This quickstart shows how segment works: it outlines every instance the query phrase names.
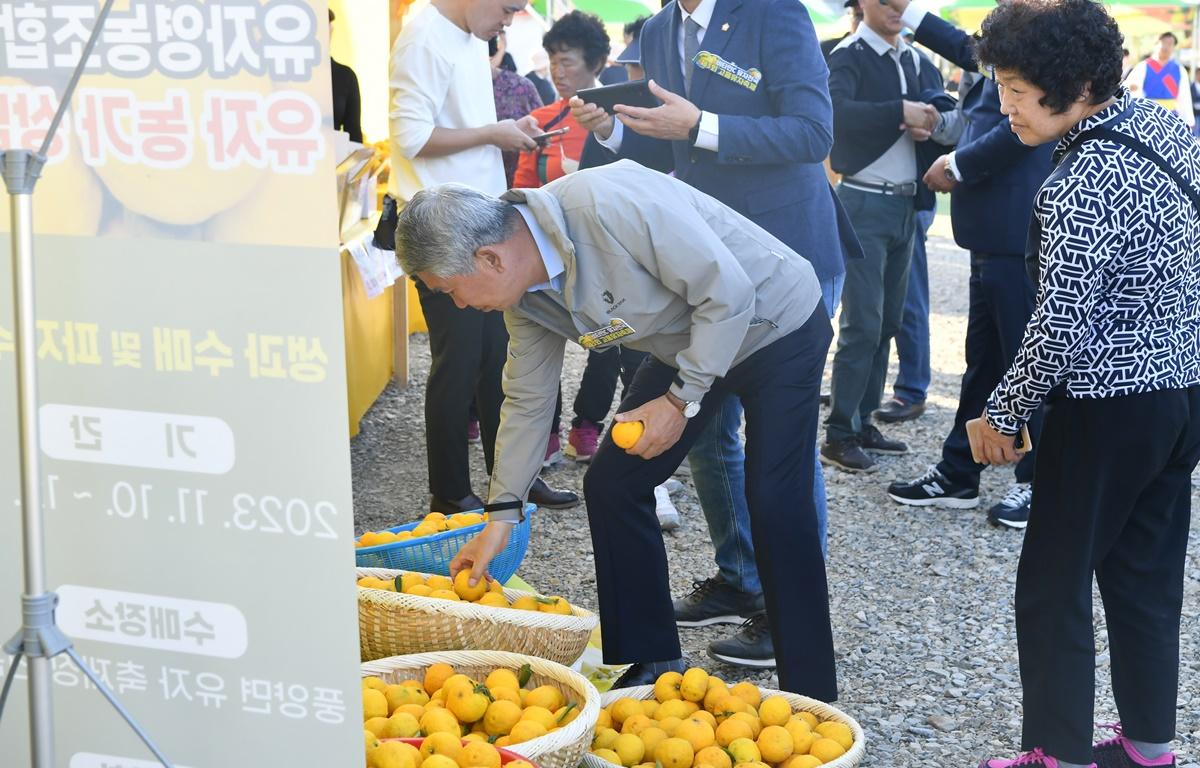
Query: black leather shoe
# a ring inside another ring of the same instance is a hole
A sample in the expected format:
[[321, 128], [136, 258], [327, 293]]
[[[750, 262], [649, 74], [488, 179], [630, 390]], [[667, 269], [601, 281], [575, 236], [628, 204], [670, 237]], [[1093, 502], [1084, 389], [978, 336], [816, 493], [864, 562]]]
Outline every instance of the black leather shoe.
[[556, 490], [549, 487], [542, 479], [538, 478], [534, 482], [529, 492], [528, 501], [540, 507], [551, 509], [565, 509], [579, 505], [579, 496], [571, 491]]
[[438, 512], [448, 515], [470, 511], [481, 510], [485, 503], [477, 496], [472, 493], [458, 500], [446, 500], [432, 495], [429, 507], [431, 512]]
[[771, 668], [776, 666], [775, 657], [768, 619], [765, 612], [752, 617], [743, 624], [741, 630], [732, 637], [708, 643], [707, 654], [715, 660], [738, 666], [757, 668]]
[[[611, 690], [621, 689], [638, 686], [653, 685], [661, 673], [656, 673], [650, 663], [633, 663], [613, 684]], [[661, 667], [665, 664], [669, 665], [673, 671], [683, 672], [686, 668], [681, 658], [673, 662], [660, 663], [656, 666]]]
[[859, 435], [861, 447], [866, 450], [884, 454], [902, 455], [908, 452], [908, 446], [904, 442], [887, 438], [873, 425], [867, 424]]
[[918, 403], [907, 403], [897, 398], [892, 398], [872, 413], [873, 418], [884, 423], [897, 423], [912, 420], [921, 416], [925, 411], [926, 407], [924, 402]]
[[830, 406], [831, 402], [831, 393], [821, 393], [819, 396], [819, 402], [821, 407], [826, 407]]
[[876, 462], [862, 450], [861, 441], [857, 435], [839, 440], [826, 442], [820, 449], [819, 460], [824, 464], [833, 466], [844, 471], [855, 473], [862, 472], [874, 472], [877, 468]]

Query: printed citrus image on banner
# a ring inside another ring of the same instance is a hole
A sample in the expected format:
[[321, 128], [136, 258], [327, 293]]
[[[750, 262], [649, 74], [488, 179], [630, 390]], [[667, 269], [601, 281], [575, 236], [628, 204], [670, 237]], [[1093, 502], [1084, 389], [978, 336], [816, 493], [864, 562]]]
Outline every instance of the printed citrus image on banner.
[[[332, 194], [331, 116], [325, 8], [302, 0], [210, 0], [117, 0], [64, 121], [50, 149], [34, 212], [39, 234], [158, 236], [175, 239], [310, 245], [337, 244], [332, 221], [314, 211], [279, 209], [280, 192], [311, 183]], [[99, 10], [96, 0], [0, 3], [0, 147], [37, 148], [45, 136], [67, 79], [76, 65]], [[6, 216], [0, 223], [0, 232], [9, 229]]]

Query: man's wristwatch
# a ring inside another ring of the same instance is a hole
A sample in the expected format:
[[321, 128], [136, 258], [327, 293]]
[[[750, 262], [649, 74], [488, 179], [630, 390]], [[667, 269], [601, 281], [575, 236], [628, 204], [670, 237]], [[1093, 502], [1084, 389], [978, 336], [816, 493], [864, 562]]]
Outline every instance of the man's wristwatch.
[[943, 171], [947, 180], [953, 182], [957, 182], [958, 180], [954, 173], [949, 159], [949, 155], [947, 155], [943, 165]]
[[688, 136], [688, 142], [689, 146], [694, 146], [698, 138], [700, 127], [703, 117], [703, 112], [697, 120], [690, 130]]
[[688, 419], [692, 418], [699, 413], [701, 406], [700, 401], [685, 401], [679, 398], [670, 392], [666, 392], [667, 399], [680, 410], [683, 416]]

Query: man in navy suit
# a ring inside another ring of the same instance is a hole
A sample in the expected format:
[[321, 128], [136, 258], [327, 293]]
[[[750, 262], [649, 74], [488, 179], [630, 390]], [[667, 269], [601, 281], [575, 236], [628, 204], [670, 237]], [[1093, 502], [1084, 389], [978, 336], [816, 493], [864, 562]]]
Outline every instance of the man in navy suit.
[[[915, 33], [917, 41], [966, 70], [960, 89], [962, 109], [969, 121], [956, 150], [933, 164], [923, 179], [934, 190], [951, 192], [952, 222], [956, 243], [971, 253], [970, 299], [966, 345], [966, 365], [954, 427], [944, 442], [941, 462], [914, 481], [892, 483], [887, 490], [894, 501], [905, 505], [974, 508], [979, 504], [979, 479], [983, 466], [974, 462], [965, 428], [966, 421], [979, 417], [987, 398], [1014, 359], [1034, 306], [1034, 288], [1024, 268], [1027, 228], [1036, 192], [1050, 172], [1053, 141], [1035, 148], [1022, 144], [1001, 112], [998, 88], [992, 80], [979, 74], [972, 39], [964, 32], [905, 0], [887, 0]], [[1016, 481], [1004, 498], [989, 509], [988, 517], [992, 524], [1024, 529], [1029, 516], [1035, 458], [1032, 450], [1015, 466]], [[1029, 424], [1036, 451], [1041, 420], [1039, 412]]]
[[[825, 65], [808, 12], [798, 0], [674, 0], [644, 25], [639, 39], [642, 65], [662, 106], [651, 109], [617, 106], [618, 121], [596, 106], [574, 103], [576, 119], [610, 151], [675, 176], [740, 212], [809, 260], [822, 284], [827, 309], [832, 315], [847, 259], [862, 256], [856, 236], [829, 185], [822, 164], [832, 145], [832, 119]], [[754, 562], [746, 505], [742, 449], [737, 435], [742, 410], [736, 401], [726, 405], [688, 455], [694, 478], [716, 547], [720, 575], [699, 584], [692, 596], [676, 602], [676, 622], [692, 626], [752, 616], [737, 636], [710, 644], [709, 653], [722, 661], [760, 667], [773, 665], [778, 657], [781, 687], [825, 700], [837, 697], [831, 634], [827, 627], [824, 588], [809, 617], [784, 595], [788, 564]], [[824, 492], [820, 470], [814, 465], [814, 499], [796, 500], [797, 508], [754, 531], [754, 537], [771, 536], [770, 525], [803, 525], [824, 545]], [[785, 657], [806, 658], [805, 664], [785, 663]]]

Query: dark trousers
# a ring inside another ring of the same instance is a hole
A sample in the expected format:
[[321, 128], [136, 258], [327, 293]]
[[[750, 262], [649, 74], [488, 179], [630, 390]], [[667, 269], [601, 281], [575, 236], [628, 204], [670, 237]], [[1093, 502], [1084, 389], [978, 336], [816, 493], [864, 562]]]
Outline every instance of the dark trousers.
[[[700, 413], [689, 421], [681, 438], [670, 450], [648, 461], [617, 448], [606, 434], [585, 477], [584, 486], [594, 551], [606, 663], [664, 661], [682, 656], [673, 612], [665, 549], [655, 514], [653, 488], [668, 479], [727, 396], [738, 395], [744, 408], [746, 424], [746, 491], [754, 547], [775, 646], [780, 688], [830, 702], [838, 697], [825, 570], [813, 501], [813, 467], [821, 374], [833, 330], [821, 305], [802, 328], [770, 344], [730, 370], [704, 397]], [[628, 411], [665, 393], [678, 373], [675, 369], [653, 358], [640, 366], [620, 411]]]
[[572, 421], [572, 426], [577, 428], [583, 419], [594, 423], [602, 428], [611, 408], [619, 377], [623, 386], [622, 399], [633, 378], [634, 372], [647, 357], [646, 353], [623, 347], [589, 352], [579, 389], [573, 405], [575, 416]]
[[466, 433], [469, 409], [473, 398], [477, 408], [486, 466], [489, 474], [493, 464], [495, 439], [503, 397], [501, 374], [505, 362], [508, 337], [502, 313], [458, 308], [449, 296], [431, 291], [418, 281], [418, 294], [428, 327], [432, 360], [425, 396], [425, 423], [430, 493], [438, 498], [455, 500], [472, 493]]
[[1092, 594], [1093, 572], [1103, 600], [1110, 647], [1113, 692], [1126, 737], [1156, 744], [1174, 739], [1178, 680], [1180, 615], [1183, 597], [1183, 577], [1190, 516], [1191, 475], [1200, 457], [1200, 386], [1104, 399], [1053, 399], [1047, 403], [1031, 513], [1017, 575], [1015, 609], [1024, 699], [1024, 748], [1041, 747], [1049, 754], [1074, 763], [1091, 763], [1095, 664]]
[[871, 421], [871, 413], [880, 406], [886, 378], [891, 341], [902, 325], [915, 226], [913, 198], [878, 194], [853, 189], [842, 185], [836, 191], [850, 218], [866, 258], [847, 260], [837, 348], [832, 365], [830, 413], [826, 421], [829, 441], [840, 440], [859, 434]]
[[[961, 381], [959, 403], [952, 429], [943, 444], [942, 460], [937, 467], [945, 476], [958, 483], [978, 487], [980, 475], [985, 466], [974, 462], [965, 427], [966, 422], [981, 415], [988, 399], [1010, 366], [1020, 347], [1028, 321], [1034, 308], [1035, 289], [1026, 271], [1023, 257], [1015, 255], [992, 255], [972, 252], [969, 286], [969, 305], [965, 348], [966, 370]], [[1024, 483], [1032, 482], [1043, 415], [1039, 408], [1028, 424], [1034, 448], [1015, 467], [1016, 481]]]

